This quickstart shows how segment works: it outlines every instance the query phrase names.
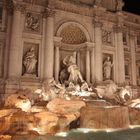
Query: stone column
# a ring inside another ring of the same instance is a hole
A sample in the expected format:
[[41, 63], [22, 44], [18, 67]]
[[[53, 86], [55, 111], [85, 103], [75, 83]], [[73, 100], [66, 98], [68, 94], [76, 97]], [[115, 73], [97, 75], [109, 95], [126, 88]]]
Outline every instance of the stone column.
[[59, 59], [59, 46], [56, 46], [55, 49], [55, 81], [58, 82], [59, 80], [59, 64], [60, 66]]
[[95, 81], [95, 60], [94, 53], [95, 55], [94, 51], [94, 48], [92, 48], [91, 55], [91, 79], [92, 85]]
[[97, 83], [101, 83], [103, 80], [103, 75], [102, 64], [103, 66], [102, 62], [103, 64], [102, 59], [102, 33], [101, 26], [102, 28], [102, 23], [95, 21], [94, 20], [94, 25], [95, 29], [94, 27], [95, 39], [95, 53], [94, 51], [95, 55], [95, 80]]
[[54, 67], [55, 67], [54, 71], [55, 81], [58, 82], [59, 82], [59, 78], [60, 64], [60, 54], [59, 49], [61, 46], [61, 42], [62, 38], [58, 37], [56, 37], [54, 38], [55, 44], [55, 62], [54, 60], [55, 64]]
[[13, 20], [12, 26], [11, 37], [10, 47], [9, 62], [9, 73], [8, 71], [9, 78], [17, 78], [21, 76], [21, 68], [22, 62], [20, 62], [20, 58], [21, 54], [19, 53], [22, 45], [21, 42], [22, 44], [21, 38], [22, 40], [22, 29], [21, 24], [22, 26], [21, 21], [21, 12], [25, 10], [25, 7], [22, 5], [21, 4], [18, 0], [15, 0], [14, 3]]
[[131, 64], [132, 78], [132, 85], [135, 85], [133, 86], [137, 85], [137, 81], [136, 74], [137, 73], [136, 70], [136, 57], [135, 46], [136, 48], [135, 40], [135, 36], [133, 32], [132, 33], [131, 32], [129, 36], [130, 40], [130, 44], [131, 54]]
[[0, 42], [0, 77], [4, 76], [3, 75], [3, 53], [4, 43], [2, 42]]
[[8, 74], [8, 66], [9, 58], [10, 46], [11, 32], [12, 28], [11, 30], [12, 26], [11, 27], [12, 23], [12, 13], [11, 9], [7, 9], [7, 27], [6, 31], [7, 29], [7, 34], [5, 47], [4, 56], [4, 78], [7, 78]]
[[4, 6], [2, 13], [2, 25], [1, 30], [4, 31], [5, 31], [6, 25], [6, 18], [7, 12], [5, 7]]
[[80, 62], [81, 64], [80, 60], [81, 62], [80, 57], [80, 51], [77, 51], [77, 65], [80, 70]]
[[121, 27], [117, 25], [117, 26], [114, 27], [114, 30], [116, 34], [117, 40], [117, 54], [118, 58], [117, 56], [118, 60], [117, 59], [118, 63], [118, 70], [117, 68], [118, 72], [118, 83], [119, 85], [123, 85], [125, 82], [125, 67], [124, 58], [124, 54], [123, 39], [122, 28]]
[[118, 83], [118, 73], [119, 75], [118, 68], [118, 62], [119, 64], [118, 60], [118, 56], [117, 45], [118, 47], [117, 38], [117, 33], [114, 29], [114, 40], [115, 54], [115, 61], [114, 59], [115, 64], [114, 62], [115, 65], [113, 66], [114, 68], [115, 76], [114, 74], [115, 78], [114, 76], [114, 82], [117, 83]]
[[44, 78], [47, 79], [51, 78], [53, 77], [54, 63], [54, 39], [53, 41], [54, 35], [54, 16], [55, 12], [52, 9], [48, 8], [47, 8], [45, 13], [46, 21], [46, 31], [45, 40], [46, 38], [44, 52], [45, 53], [44, 56]]
[[88, 48], [87, 47], [86, 54], [86, 79], [87, 83], [90, 83], [90, 52]]

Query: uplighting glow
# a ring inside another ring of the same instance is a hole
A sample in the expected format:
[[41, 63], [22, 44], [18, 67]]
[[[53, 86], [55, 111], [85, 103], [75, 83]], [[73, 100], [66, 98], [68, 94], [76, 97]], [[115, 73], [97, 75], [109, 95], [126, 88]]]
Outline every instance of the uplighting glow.
[[69, 134], [66, 132], [60, 132], [55, 135], [56, 136], [65, 137]]

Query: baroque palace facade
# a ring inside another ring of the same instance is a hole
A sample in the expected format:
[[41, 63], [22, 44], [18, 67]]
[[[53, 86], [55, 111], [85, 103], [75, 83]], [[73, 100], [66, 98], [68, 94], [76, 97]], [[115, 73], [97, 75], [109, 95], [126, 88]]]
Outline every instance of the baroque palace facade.
[[[7, 0], [0, 2], [0, 79], [0, 90], [1, 94], [9, 94], [20, 88], [30, 88], [35, 89], [41, 87], [43, 80], [54, 77], [55, 81], [59, 82], [59, 75], [63, 67], [62, 62], [66, 56], [70, 55], [74, 52], [76, 52], [76, 62], [84, 79], [88, 83], [95, 84], [93, 83], [101, 84], [105, 80], [104, 73], [104, 62], [108, 56], [110, 59], [111, 68], [109, 80], [113, 81], [119, 85], [129, 85], [138, 90], [140, 83], [140, 16], [122, 11], [122, 8], [124, 4], [122, 0], [47, 0]], [[29, 62], [32, 56], [32, 66]]]

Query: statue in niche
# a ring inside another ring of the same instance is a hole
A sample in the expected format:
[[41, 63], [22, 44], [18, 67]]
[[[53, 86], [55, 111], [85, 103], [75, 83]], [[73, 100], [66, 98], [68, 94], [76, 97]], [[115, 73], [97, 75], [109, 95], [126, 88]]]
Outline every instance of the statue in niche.
[[33, 16], [31, 13], [27, 13], [26, 18], [25, 27], [30, 30], [34, 31], [38, 31], [39, 27], [39, 23], [41, 23], [39, 21], [39, 17], [36, 15]]
[[[60, 81], [63, 82], [61, 81], [65, 82], [67, 80], [68, 84], [69, 83], [71, 82], [75, 84], [82, 83], [84, 81], [80, 71], [76, 63], [76, 52], [74, 52], [73, 55], [69, 56], [67, 56], [63, 59], [63, 63], [65, 66], [65, 67], [60, 73]], [[67, 79], [63, 80], [62, 78], [65, 78], [66, 75]]]
[[36, 70], [37, 60], [37, 56], [36, 56], [34, 47], [31, 47], [29, 51], [25, 54], [23, 62], [23, 64], [25, 67], [25, 74], [36, 74]]
[[106, 60], [104, 61], [103, 68], [103, 75], [105, 80], [110, 80], [111, 78], [111, 72], [113, 64], [112, 63], [110, 59], [110, 56], [107, 56]]

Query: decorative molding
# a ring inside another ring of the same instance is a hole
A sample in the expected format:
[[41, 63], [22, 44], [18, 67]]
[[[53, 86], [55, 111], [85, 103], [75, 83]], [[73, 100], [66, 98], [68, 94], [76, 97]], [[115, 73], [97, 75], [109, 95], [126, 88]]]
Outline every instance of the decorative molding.
[[123, 27], [120, 25], [115, 25], [113, 28], [114, 32], [119, 33], [119, 32], [123, 32]]
[[85, 34], [79, 27], [72, 24], [71, 24], [67, 26], [62, 29], [60, 33], [60, 37], [62, 37], [62, 42], [68, 44], [81, 44], [87, 41], [87, 39]]
[[55, 11], [54, 8], [47, 7], [42, 14], [43, 14], [43, 18], [52, 17], [56, 16], [55, 15]]
[[112, 32], [111, 31], [103, 30], [102, 31], [102, 42], [106, 44], [112, 44]]
[[21, 2], [13, 1], [15, 2], [10, 2], [5, 5], [6, 8], [9, 15], [12, 15], [13, 13], [13, 11], [19, 11], [24, 14], [26, 11], [26, 4], [25, 4]]
[[56, 9], [65, 11], [74, 13], [83, 15], [88, 16], [93, 16], [93, 6], [91, 6], [81, 3], [77, 3], [72, 1], [64, 0], [56, 0], [54, 4], [54, 5]]
[[19, 85], [20, 85], [21, 81], [22, 80], [18, 77], [12, 76], [13, 77], [9, 77], [6, 81], [6, 84]]
[[18, 3], [15, 3], [13, 8], [14, 8], [15, 11], [18, 11], [25, 12], [26, 6], [22, 4]]
[[60, 37], [54, 37], [54, 41], [55, 47], [59, 47], [60, 49], [61, 45], [62, 41], [61, 43], [62, 38]]

